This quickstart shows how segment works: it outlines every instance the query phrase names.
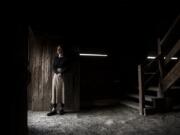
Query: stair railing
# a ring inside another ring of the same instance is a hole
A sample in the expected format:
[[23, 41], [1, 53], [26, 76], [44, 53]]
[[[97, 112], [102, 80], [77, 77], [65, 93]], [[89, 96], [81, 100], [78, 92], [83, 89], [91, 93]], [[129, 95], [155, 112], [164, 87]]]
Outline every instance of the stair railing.
[[[176, 40], [176, 44], [170, 49], [166, 50], [167, 51], [167, 55], [165, 52], [162, 48], [164, 46], [171, 45], [173, 44], [168, 41], [172, 39], [173, 36], [174, 38], [176, 34], [180, 24], [180, 15], [178, 15], [178, 16], [175, 20], [172, 25], [169, 29], [167, 33], [165, 35], [162, 40], [158, 39], [157, 46], [157, 57], [153, 60], [147, 64], [142, 64], [138, 65], [138, 80], [139, 98], [139, 111], [140, 115], [144, 115], [145, 102], [144, 89], [149, 86], [148, 85], [156, 76], [157, 74], [159, 77], [159, 88], [157, 93], [157, 97], [161, 97], [160, 98], [164, 97], [164, 92], [165, 90], [163, 84], [163, 79], [165, 75], [164, 67], [170, 62], [171, 57], [173, 57], [180, 49], [180, 41], [178, 36]], [[155, 72], [155, 74], [153, 74], [147, 78], [146, 82], [145, 80], [144, 73], [152, 68], [156, 63], [158, 66], [158, 67]], [[165, 58], [165, 55], [167, 59], [163, 59]]]

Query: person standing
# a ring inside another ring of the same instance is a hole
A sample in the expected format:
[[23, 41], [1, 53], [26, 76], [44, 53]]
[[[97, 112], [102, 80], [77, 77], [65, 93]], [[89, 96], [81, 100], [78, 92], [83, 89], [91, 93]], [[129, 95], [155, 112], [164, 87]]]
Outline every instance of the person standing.
[[[60, 45], [58, 45], [57, 48], [57, 53], [54, 59], [53, 66], [53, 70], [54, 74], [52, 80], [52, 95], [51, 100], [50, 111], [47, 115], [47, 116], [51, 116], [56, 114], [59, 113], [61, 115], [65, 114], [64, 113], [64, 105], [65, 101], [64, 92], [64, 73], [66, 69], [66, 58], [64, 56], [63, 51]], [[60, 103], [60, 108], [57, 108], [57, 107]]]

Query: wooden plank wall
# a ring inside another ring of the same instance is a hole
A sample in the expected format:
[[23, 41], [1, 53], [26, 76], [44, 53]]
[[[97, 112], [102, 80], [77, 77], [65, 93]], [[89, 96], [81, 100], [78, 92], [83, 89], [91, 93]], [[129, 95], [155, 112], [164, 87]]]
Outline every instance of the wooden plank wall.
[[[53, 60], [56, 52], [56, 48], [55, 43], [46, 38], [42, 36], [35, 36], [32, 30], [30, 28], [29, 35], [29, 63], [30, 79], [31, 77], [30, 82], [28, 86], [28, 108], [29, 110], [38, 111], [45, 111], [49, 110], [49, 107], [51, 99], [52, 78], [53, 73], [52, 68]], [[65, 98], [66, 110], [74, 111], [78, 111], [79, 109], [79, 71], [78, 60], [71, 62], [71, 67], [65, 76]]]
[[80, 66], [79, 59], [73, 59], [72, 63], [70, 65], [70, 69], [69, 67], [67, 74], [66, 72], [64, 80], [65, 82], [65, 110], [68, 111], [79, 111], [80, 107]]

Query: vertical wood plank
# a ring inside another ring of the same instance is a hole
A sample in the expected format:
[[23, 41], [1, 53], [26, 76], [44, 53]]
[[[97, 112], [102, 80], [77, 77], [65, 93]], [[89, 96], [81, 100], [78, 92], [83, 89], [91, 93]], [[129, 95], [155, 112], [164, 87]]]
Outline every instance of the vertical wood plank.
[[144, 115], [145, 102], [144, 91], [144, 82], [143, 73], [143, 69], [142, 65], [138, 65], [138, 82], [139, 96], [139, 111], [140, 115]]
[[163, 57], [161, 54], [162, 52], [160, 42], [160, 38], [158, 38], [157, 45], [158, 51], [158, 55], [161, 55], [161, 56], [158, 60], [158, 66], [160, 75], [159, 82], [159, 88], [157, 94], [158, 97], [160, 98], [164, 97], [163, 92], [162, 84], [161, 84], [163, 77], [163, 66], [162, 68], [163, 64], [162, 61], [163, 63]]

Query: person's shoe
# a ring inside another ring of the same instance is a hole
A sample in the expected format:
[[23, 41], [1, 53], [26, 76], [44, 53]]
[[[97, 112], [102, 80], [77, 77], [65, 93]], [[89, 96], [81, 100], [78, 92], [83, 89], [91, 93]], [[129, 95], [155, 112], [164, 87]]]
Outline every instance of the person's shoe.
[[64, 106], [64, 103], [61, 103], [61, 107], [63, 110]]
[[51, 110], [48, 114], [47, 112], [47, 116], [51, 116], [57, 114], [56, 108], [57, 106], [57, 104], [51, 104], [50, 106], [50, 110]]
[[47, 113], [47, 117], [48, 116], [56, 115], [57, 114], [56, 110], [52, 110], [54, 111], [49, 111], [51, 112]]
[[59, 112], [60, 116], [61, 115], [65, 114], [64, 109], [64, 105], [65, 104], [61, 103], [61, 108]]
[[63, 109], [62, 108], [59, 112], [60, 115], [64, 115], [65, 113]]

